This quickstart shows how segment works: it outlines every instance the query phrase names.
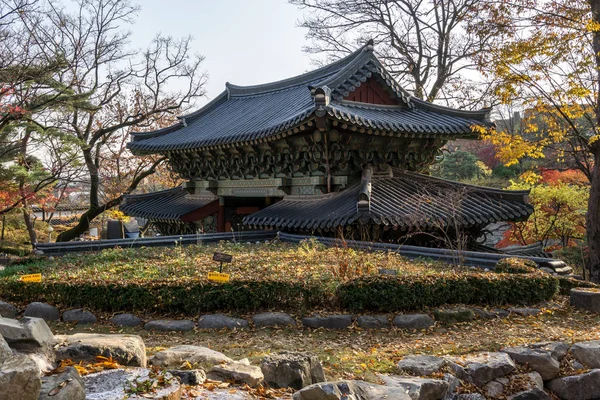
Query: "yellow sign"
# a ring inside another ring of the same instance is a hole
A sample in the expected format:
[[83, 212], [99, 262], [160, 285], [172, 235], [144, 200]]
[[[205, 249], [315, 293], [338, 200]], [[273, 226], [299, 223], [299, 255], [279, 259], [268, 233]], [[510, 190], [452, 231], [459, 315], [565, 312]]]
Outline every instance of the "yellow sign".
[[42, 280], [42, 274], [40, 273], [36, 273], [38, 274], [34, 274], [22, 275], [19, 280], [25, 282], [41, 282]]
[[209, 272], [207, 275], [209, 281], [219, 282], [222, 283], [229, 282], [230, 278], [230, 274], [215, 272]]

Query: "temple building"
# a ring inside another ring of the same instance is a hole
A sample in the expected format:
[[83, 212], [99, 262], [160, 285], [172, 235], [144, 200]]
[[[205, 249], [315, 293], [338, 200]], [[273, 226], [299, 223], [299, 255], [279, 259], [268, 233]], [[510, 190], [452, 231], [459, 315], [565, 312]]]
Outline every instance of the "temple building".
[[396, 82], [374, 55], [370, 42], [350, 55], [325, 67], [289, 79], [255, 86], [238, 86], [227, 83], [225, 91], [201, 109], [179, 118], [179, 124], [153, 132], [135, 133], [128, 147], [136, 154], [165, 154], [171, 168], [187, 181], [184, 186], [159, 192], [127, 196], [120, 209], [128, 215], [148, 219], [163, 234], [259, 229], [269, 229], [376, 240], [403, 240], [419, 244], [435, 238], [464, 233], [475, 239], [490, 222], [526, 220], [532, 211], [525, 191], [507, 191], [467, 185], [424, 175], [447, 142], [458, 138], [477, 139], [477, 127], [490, 127], [489, 110], [465, 111], [444, 107], [413, 97]]

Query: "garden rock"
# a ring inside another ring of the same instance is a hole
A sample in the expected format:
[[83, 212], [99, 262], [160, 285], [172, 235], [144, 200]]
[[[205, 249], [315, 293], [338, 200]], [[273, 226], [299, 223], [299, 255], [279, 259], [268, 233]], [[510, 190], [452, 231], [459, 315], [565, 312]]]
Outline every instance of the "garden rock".
[[252, 387], [256, 387], [265, 379], [260, 367], [233, 362], [231, 363], [215, 365], [212, 369], [208, 371], [207, 375], [208, 379], [224, 381], [233, 381], [237, 383], [244, 383]]
[[40, 394], [38, 400], [84, 400], [86, 395], [83, 381], [76, 369], [72, 367], [68, 367], [63, 373], [52, 375], [42, 377]]
[[234, 318], [227, 316], [223, 314], [208, 314], [200, 317], [197, 325], [199, 329], [239, 329], [248, 328], [248, 321], [238, 318]]
[[47, 321], [58, 321], [60, 317], [60, 313], [57, 308], [48, 304], [39, 302], [33, 302], [28, 305], [25, 310], [23, 315], [26, 317], [32, 317], [41, 318]]
[[487, 310], [479, 308], [478, 308], [473, 309], [473, 310], [477, 317], [484, 319], [489, 319], [504, 318], [508, 317], [510, 313], [506, 310], [500, 309]]
[[355, 385], [362, 393], [363, 399], [373, 400], [377, 399], [412, 400], [410, 396], [402, 386], [389, 386], [374, 384], [362, 381], [355, 381]]
[[0, 318], [0, 334], [12, 349], [25, 354], [38, 366], [40, 372], [47, 372], [54, 369], [55, 355], [53, 346], [57, 341], [44, 320], [39, 318], [34, 318], [24, 317], [20, 320], [4, 318]]
[[41, 382], [37, 365], [25, 355], [17, 354], [0, 362], [0, 400], [12, 400], [16, 399], [23, 400], [37, 400], [40, 394]]
[[357, 317], [357, 324], [360, 328], [367, 329], [375, 329], [388, 328], [390, 324], [386, 315], [365, 315]]
[[223, 363], [229, 363], [233, 361], [232, 359], [219, 352], [210, 349], [202, 346], [184, 345], [169, 348], [156, 353], [149, 361], [150, 364], [167, 369], [175, 369], [180, 367], [183, 363], [187, 362], [194, 366], [210, 367], [216, 364]]
[[448, 373], [445, 373], [442, 379], [448, 383], [448, 389], [446, 395], [443, 399], [445, 400], [449, 400], [453, 398], [454, 394], [461, 385], [461, 381], [453, 375]]
[[486, 384], [483, 389], [487, 398], [496, 398], [503, 394], [504, 390], [504, 385], [499, 382], [495, 381], [491, 381]]
[[119, 326], [133, 327], [138, 326], [142, 324], [142, 319], [132, 314], [124, 313], [126, 314], [119, 314], [114, 316], [110, 318], [110, 322], [114, 325]]
[[485, 396], [482, 395], [477, 393], [472, 393], [474, 394], [460, 394], [456, 395], [451, 398], [453, 400], [486, 400]]
[[468, 309], [439, 309], [434, 311], [434, 316], [435, 320], [444, 323], [454, 323], [467, 322], [471, 321], [475, 318], [475, 314], [472, 310]]
[[402, 329], [411, 330], [419, 330], [426, 329], [434, 325], [434, 320], [429, 315], [425, 314], [400, 314], [395, 317], [392, 322], [394, 326]]
[[206, 379], [206, 374], [204, 370], [200, 369], [194, 369], [190, 370], [169, 370], [168, 372], [174, 376], [178, 377], [182, 384], [190, 385], [194, 386], [199, 385], [204, 383]]
[[564, 400], [584, 400], [600, 398], [600, 369], [595, 369], [587, 373], [559, 378], [547, 382], [547, 388]]
[[194, 328], [194, 323], [189, 320], [155, 320], [147, 322], [144, 326], [144, 329], [148, 331], [175, 331], [179, 332], [192, 331]]
[[405, 390], [412, 400], [436, 400], [441, 399], [446, 395], [449, 386], [448, 382], [442, 380], [411, 377], [405, 377], [390, 375], [378, 375], [386, 385], [393, 387], [400, 387]]
[[62, 318], [64, 322], [70, 323], [85, 324], [92, 324], [97, 322], [97, 318], [94, 314], [87, 310], [79, 309], [74, 309], [63, 312]]
[[529, 390], [523, 391], [508, 397], [508, 400], [551, 400], [551, 397], [543, 390], [538, 388], [534, 388]]
[[318, 358], [315, 354], [307, 352], [291, 352], [286, 351], [266, 356], [261, 363], [261, 369], [266, 383], [270, 386], [276, 388], [283, 388], [290, 387], [298, 390], [315, 383], [324, 382], [325, 378], [322, 366]]
[[348, 328], [352, 323], [352, 315], [330, 315], [332, 316], [322, 317], [321, 316], [307, 317], [302, 319], [302, 324], [307, 327], [314, 328], [323, 328], [337, 330]]
[[516, 367], [514, 361], [505, 353], [495, 352], [493, 353], [483, 353], [476, 355], [468, 356], [463, 359], [451, 359], [449, 364], [456, 374], [458, 378], [462, 379], [481, 387], [487, 383], [495, 379], [512, 373]]
[[430, 375], [440, 370], [446, 363], [445, 359], [429, 355], [409, 355], [398, 362], [397, 366], [400, 371], [409, 373], [413, 375]]
[[531, 344], [527, 347], [534, 349], [549, 351], [551, 353], [552, 357], [559, 361], [561, 361], [567, 354], [571, 346], [564, 342], [554, 341], [556, 342], [543, 342]]
[[80, 360], [94, 362], [97, 356], [111, 357], [121, 365], [146, 367], [146, 350], [145, 345], [141, 337], [136, 335], [114, 334], [99, 334], [79, 333], [72, 335], [60, 335], [56, 338], [61, 342], [56, 351], [57, 358], [64, 359]]
[[13, 305], [9, 303], [2, 301], [0, 301], [0, 316], [6, 318], [16, 318], [17, 312], [17, 308]]
[[1, 362], [10, 357], [13, 355], [12, 351], [2, 336], [0, 336], [0, 362]]
[[157, 384], [152, 392], [149, 392], [138, 395], [130, 395], [126, 392], [126, 388], [132, 387], [151, 387], [153, 383], [145, 383], [148, 381], [153, 381], [159, 383], [159, 381], [150, 375], [151, 370], [143, 368], [131, 368], [126, 370], [122, 369], [105, 370], [101, 372], [87, 375], [83, 377], [87, 399], [90, 400], [107, 400], [118, 399], [141, 400], [145, 399], [166, 400], [181, 400], [182, 390], [180, 383], [168, 373], [164, 373], [166, 385]]
[[516, 308], [514, 307], [507, 310], [511, 312], [520, 316], [535, 316], [541, 313], [541, 310], [536, 308], [532, 308], [524, 307]]
[[581, 288], [573, 288], [570, 292], [570, 305], [573, 307], [586, 310], [597, 313], [600, 313], [600, 291], [593, 290]]
[[326, 382], [314, 384], [306, 387], [293, 394], [293, 400], [365, 400], [378, 399], [411, 400], [407, 393], [401, 387], [392, 387], [367, 383], [362, 381], [337, 381], [333, 382]]
[[280, 312], [267, 312], [254, 315], [253, 320], [255, 327], [259, 328], [263, 327], [290, 326], [296, 326], [296, 322], [289, 314]]
[[539, 349], [533, 349], [523, 346], [516, 347], [510, 347], [502, 349], [501, 351], [508, 354], [517, 364], [528, 364], [532, 369], [540, 374], [543, 380], [549, 380], [555, 378], [559, 373], [560, 365], [557, 359], [552, 356], [551, 352]]
[[592, 368], [600, 368], [600, 340], [591, 341], [581, 342], [576, 343], [571, 346], [571, 350], [576, 360], [585, 365]]

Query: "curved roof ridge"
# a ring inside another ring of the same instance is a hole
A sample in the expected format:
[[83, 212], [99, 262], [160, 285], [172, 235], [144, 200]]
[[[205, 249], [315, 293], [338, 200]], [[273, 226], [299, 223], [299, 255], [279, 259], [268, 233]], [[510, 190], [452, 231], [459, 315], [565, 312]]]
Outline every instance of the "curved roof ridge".
[[178, 186], [176, 187], [153, 192], [146, 193], [130, 194], [124, 196], [126, 200], [134, 201], [144, 199], [148, 199], [161, 196], [172, 194], [176, 194], [184, 191], [184, 186]]
[[478, 119], [482, 121], [490, 122], [489, 119], [489, 115], [492, 109], [491, 107], [485, 108], [478, 110], [473, 111], [456, 109], [437, 104], [412, 96], [411, 97], [411, 101], [419, 108], [444, 114], [466, 118]]
[[273, 82], [255, 85], [244, 86], [232, 84], [227, 81], [226, 86], [227, 90], [232, 97], [253, 95], [277, 91], [290, 87], [306, 84], [318, 79], [322, 79], [338, 73], [343, 70], [363, 53], [370, 44], [369, 42], [352, 53], [332, 63], [319, 68], [296, 76]]

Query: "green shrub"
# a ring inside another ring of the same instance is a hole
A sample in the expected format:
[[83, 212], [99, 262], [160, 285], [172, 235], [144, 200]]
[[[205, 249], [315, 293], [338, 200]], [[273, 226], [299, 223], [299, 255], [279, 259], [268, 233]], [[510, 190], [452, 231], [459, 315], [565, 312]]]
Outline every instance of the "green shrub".
[[572, 288], [593, 288], [600, 289], [600, 285], [598, 285], [588, 281], [579, 280], [574, 278], [566, 277], [558, 277], [559, 281], [560, 289], [560, 295], [569, 295]]
[[414, 310], [426, 307], [436, 307], [446, 304], [463, 304], [500, 305], [511, 303], [518, 304], [532, 304], [550, 299], [558, 292], [558, 280], [551, 275], [536, 272], [525, 274], [464, 274], [459, 273], [444, 275], [388, 277], [375, 277], [359, 278], [341, 285], [336, 294], [341, 307], [358, 311], [366, 310], [384, 312], [392, 312], [402, 310]]
[[516, 258], [505, 258], [500, 260], [496, 265], [494, 271], [497, 273], [504, 273], [519, 274], [530, 273], [535, 272], [540, 270], [537, 265], [534, 261], [515, 257]]

